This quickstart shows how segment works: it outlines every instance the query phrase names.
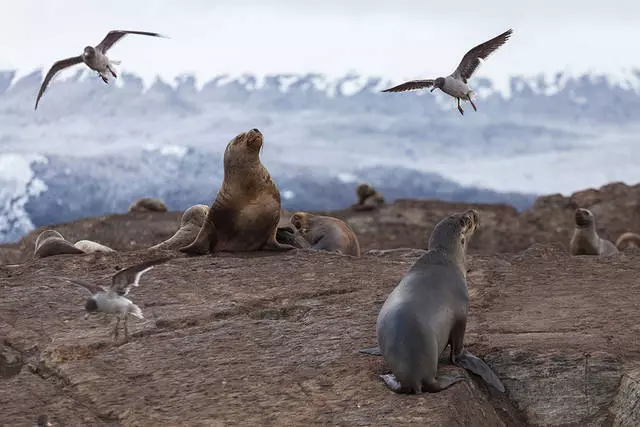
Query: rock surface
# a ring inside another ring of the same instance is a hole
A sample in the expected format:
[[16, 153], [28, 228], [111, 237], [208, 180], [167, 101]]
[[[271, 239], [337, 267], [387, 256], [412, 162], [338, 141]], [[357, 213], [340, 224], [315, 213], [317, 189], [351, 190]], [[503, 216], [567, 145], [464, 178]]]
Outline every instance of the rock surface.
[[[470, 313], [466, 342], [471, 351], [488, 361], [508, 389], [503, 396], [474, 378], [436, 394], [401, 396], [390, 392], [376, 376], [389, 370], [382, 358], [358, 354], [357, 349], [375, 345], [375, 320], [381, 304], [421, 251], [399, 250], [358, 258], [299, 250], [292, 253], [223, 254], [189, 258], [170, 252], [133, 251], [120, 254], [63, 255], [0, 268], [0, 330], [2, 340], [0, 410], [7, 425], [23, 425], [46, 411], [55, 422], [67, 425], [431, 425], [435, 426], [602, 425], [639, 425], [638, 396], [640, 287], [637, 282], [640, 253], [620, 253], [608, 258], [570, 257], [559, 246], [537, 245], [519, 254], [470, 255]], [[95, 316], [83, 321], [84, 290], [50, 278], [55, 275], [99, 281], [121, 267], [168, 253], [177, 257], [147, 273], [130, 296], [145, 312], [146, 322], [130, 321], [131, 341], [113, 343], [109, 335], [113, 321]], [[443, 358], [441, 369], [455, 369]]]

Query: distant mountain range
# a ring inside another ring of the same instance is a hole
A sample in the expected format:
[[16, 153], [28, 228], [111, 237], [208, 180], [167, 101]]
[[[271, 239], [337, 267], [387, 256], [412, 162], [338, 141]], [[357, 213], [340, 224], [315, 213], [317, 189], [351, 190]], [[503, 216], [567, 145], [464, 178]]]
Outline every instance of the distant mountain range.
[[46, 92], [36, 112], [33, 108], [43, 73], [39, 70], [16, 79], [16, 71], [0, 71], [0, 240], [13, 241], [36, 226], [124, 210], [139, 196], [161, 197], [175, 211], [197, 203], [210, 204], [222, 179], [222, 153], [228, 141], [238, 133], [257, 126], [266, 137], [262, 158], [282, 191], [284, 207], [303, 210], [340, 209], [354, 202], [357, 182], [370, 181], [390, 200], [398, 198], [432, 198], [461, 201], [506, 202], [524, 210], [538, 194], [570, 191], [618, 180], [634, 183], [640, 180], [640, 155], [636, 149], [640, 115], [639, 72], [632, 72], [626, 80], [615, 81], [605, 76], [541, 76], [534, 78], [512, 77], [508, 95], [497, 91], [487, 79], [475, 78], [471, 85], [479, 94], [477, 113], [466, 103], [464, 118], [455, 109], [455, 101], [434, 92], [379, 93], [394, 81], [351, 75], [333, 81], [320, 75], [219, 76], [199, 86], [193, 76], [181, 76], [170, 84], [159, 79], [148, 88], [138, 76], [122, 72], [117, 82], [105, 86], [95, 74], [82, 69], [68, 79], [57, 79]]

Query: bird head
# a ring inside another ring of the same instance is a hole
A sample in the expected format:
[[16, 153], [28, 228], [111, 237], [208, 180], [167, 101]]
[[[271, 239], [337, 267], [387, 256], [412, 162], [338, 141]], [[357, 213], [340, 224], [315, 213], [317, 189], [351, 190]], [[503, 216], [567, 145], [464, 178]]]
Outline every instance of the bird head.
[[444, 87], [445, 79], [442, 77], [437, 77], [439, 78], [435, 79], [434, 84], [431, 90], [432, 93], [435, 89], [442, 89], [443, 85]]
[[96, 301], [92, 298], [88, 298], [85, 304], [85, 310], [86, 312], [84, 318], [87, 319], [90, 313], [94, 313], [98, 311], [98, 307]]
[[93, 57], [95, 54], [95, 50], [94, 48], [90, 46], [86, 46], [84, 49], [83, 53], [83, 57], [89, 58], [87, 57]]

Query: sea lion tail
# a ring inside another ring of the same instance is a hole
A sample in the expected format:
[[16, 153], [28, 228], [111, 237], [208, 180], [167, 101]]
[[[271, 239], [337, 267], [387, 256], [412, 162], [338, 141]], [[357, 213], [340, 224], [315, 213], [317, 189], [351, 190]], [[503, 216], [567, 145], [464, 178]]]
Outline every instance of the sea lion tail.
[[456, 365], [457, 365], [481, 377], [486, 383], [491, 385], [501, 392], [505, 391], [504, 385], [501, 381], [488, 365], [481, 359], [469, 352], [465, 350], [462, 355], [456, 358]]
[[620, 250], [626, 245], [624, 244], [630, 243], [640, 248], [640, 235], [632, 232], [625, 232], [616, 240], [615, 245], [618, 250]]

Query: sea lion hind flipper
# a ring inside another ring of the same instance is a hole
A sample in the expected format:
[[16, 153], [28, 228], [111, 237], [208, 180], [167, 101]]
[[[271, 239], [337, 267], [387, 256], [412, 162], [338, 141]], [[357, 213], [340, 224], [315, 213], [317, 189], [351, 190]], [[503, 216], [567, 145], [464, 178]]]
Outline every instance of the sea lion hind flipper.
[[277, 233], [277, 229], [269, 240], [264, 244], [263, 250], [272, 251], [287, 251], [295, 249], [299, 249], [297, 247], [290, 244], [281, 243], [277, 241], [276, 237]]
[[382, 354], [379, 348], [380, 347], [374, 347], [372, 348], [368, 348], [360, 349], [359, 352], [360, 353], [372, 355], [377, 356], [382, 356]]
[[204, 222], [194, 241], [190, 244], [179, 249], [180, 252], [196, 255], [203, 255], [211, 251], [215, 246], [217, 239], [213, 222], [208, 217]]
[[455, 364], [481, 377], [486, 383], [491, 385], [501, 392], [505, 391], [504, 385], [501, 381], [488, 365], [480, 358], [465, 350], [462, 355], [456, 358]]
[[278, 227], [276, 231], [276, 241], [279, 243], [293, 246], [300, 249], [310, 248], [311, 246], [302, 236], [291, 227]]
[[391, 374], [387, 374], [383, 375], [378, 375], [384, 382], [388, 388], [397, 393], [402, 394], [410, 394], [416, 392], [420, 394], [421, 390], [413, 390], [408, 387], [403, 387], [396, 379], [395, 375]]

